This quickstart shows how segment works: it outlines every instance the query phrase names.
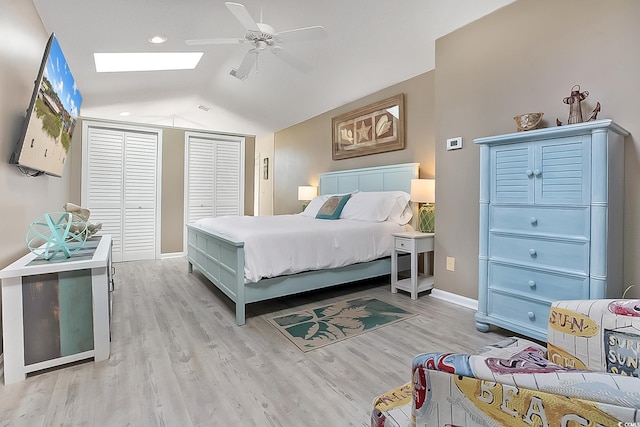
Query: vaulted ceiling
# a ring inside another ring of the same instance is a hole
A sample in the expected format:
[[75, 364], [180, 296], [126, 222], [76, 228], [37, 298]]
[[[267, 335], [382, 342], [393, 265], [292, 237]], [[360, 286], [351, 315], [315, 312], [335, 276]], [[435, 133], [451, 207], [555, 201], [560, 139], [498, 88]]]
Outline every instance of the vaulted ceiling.
[[[184, 44], [187, 39], [242, 37], [246, 31], [221, 0], [33, 0], [47, 32], [55, 32], [83, 96], [81, 116], [121, 121], [212, 130], [223, 132], [259, 135], [274, 132], [355, 100], [376, 91], [433, 69], [435, 65], [435, 39], [512, 2], [505, 0], [235, 0], [244, 5], [255, 21], [269, 24], [277, 31], [319, 25], [325, 28], [328, 37], [323, 39], [282, 45], [289, 53], [310, 66], [310, 71], [303, 72], [267, 51], [259, 54], [257, 66], [243, 82], [230, 75], [230, 70], [238, 67], [249, 48], [248, 44], [195, 46]], [[161, 52], [203, 51], [204, 55], [195, 70], [96, 73], [93, 57], [94, 52]], [[168, 38], [167, 43], [156, 45], [148, 43], [149, 36], [161, 34]], [[120, 116], [123, 111], [131, 113], [128, 117]]]

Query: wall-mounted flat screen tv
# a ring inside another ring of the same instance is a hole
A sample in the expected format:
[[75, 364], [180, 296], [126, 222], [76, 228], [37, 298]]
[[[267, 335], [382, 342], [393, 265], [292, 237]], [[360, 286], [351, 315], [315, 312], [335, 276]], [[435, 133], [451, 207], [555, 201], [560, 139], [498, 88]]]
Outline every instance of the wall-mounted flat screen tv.
[[51, 34], [47, 44], [31, 98], [24, 127], [10, 162], [16, 164], [27, 174], [32, 175], [44, 174], [61, 177], [64, 169], [64, 164], [69, 152], [72, 136], [79, 114], [82, 98], [55, 34]]

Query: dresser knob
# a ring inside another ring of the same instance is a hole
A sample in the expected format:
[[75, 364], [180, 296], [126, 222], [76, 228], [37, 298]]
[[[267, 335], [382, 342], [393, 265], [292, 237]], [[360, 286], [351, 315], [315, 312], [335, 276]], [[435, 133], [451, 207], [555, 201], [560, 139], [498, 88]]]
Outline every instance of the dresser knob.
[[538, 222], [536, 217], [531, 217], [530, 220], [531, 225], [537, 225], [537, 221]]
[[529, 254], [533, 257], [535, 257], [537, 254], [536, 250], [532, 248], [530, 249], [529, 250]]
[[531, 289], [535, 289], [536, 287], [536, 282], [532, 280], [528, 282], [528, 284]]
[[535, 320], [535, 313], [530, 311], [528, 313], [528, 318], [531, 320]]
[[533, 173], [535, 176], [539, 176], [541, 175], [541, 171], [538, 169], [534, 169]]
[[533, 171], [529, 169], [526, 170], [526, 174], [529, 178], [530, 177], [533, 175]]

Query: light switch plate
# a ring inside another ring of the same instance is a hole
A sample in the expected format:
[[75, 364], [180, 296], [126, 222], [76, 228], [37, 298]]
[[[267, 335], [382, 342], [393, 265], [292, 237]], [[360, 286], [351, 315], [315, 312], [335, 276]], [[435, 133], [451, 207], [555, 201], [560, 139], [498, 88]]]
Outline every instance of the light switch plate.
[[447, 139], [447, 150], [450, 150], [461, 149], [463, 145], [463, 138], [461, 137], [454, 137], [456, 138], [451, 138]]

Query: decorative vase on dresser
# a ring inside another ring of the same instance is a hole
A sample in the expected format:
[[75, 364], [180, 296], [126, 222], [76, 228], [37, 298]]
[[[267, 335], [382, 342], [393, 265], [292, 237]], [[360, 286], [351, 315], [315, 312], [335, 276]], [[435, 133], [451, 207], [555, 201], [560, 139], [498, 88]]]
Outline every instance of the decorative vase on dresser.
[[622, 292], [623, 247], [624, 138], [630, 134], [611, 120], [599, 120], [577, 124], [475, 139], [475, 143], [480, 145], [480, 209], [478, 310], [476, 316], [476, 326], [479, 331], [487, 332], [490, 325], [494, 325], [546, 342], [546, 332], [551, 302], [557, 300], [619, 298]]

